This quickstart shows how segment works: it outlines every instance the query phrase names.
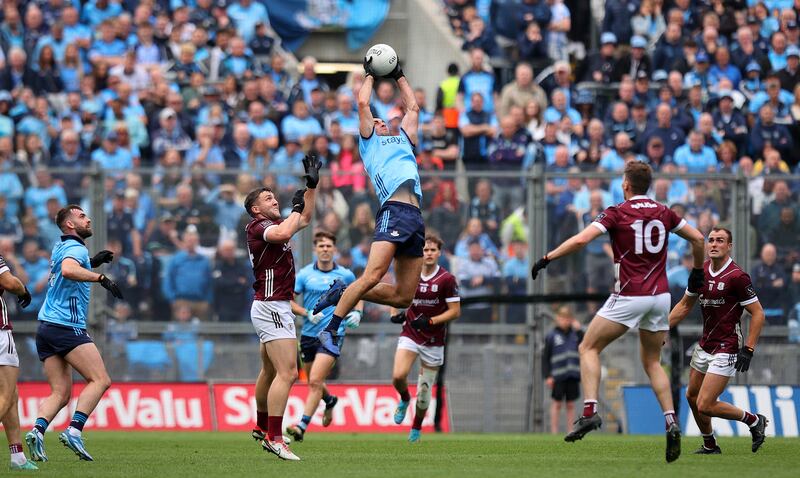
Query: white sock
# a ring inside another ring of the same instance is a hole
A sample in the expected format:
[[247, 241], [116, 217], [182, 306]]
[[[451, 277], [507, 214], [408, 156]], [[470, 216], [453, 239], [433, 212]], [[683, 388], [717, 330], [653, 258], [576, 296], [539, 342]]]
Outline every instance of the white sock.
[[73, 436], [80, 437], [81, 435], [81, 431], [76, 428], [72, 427], [68, 427], [67, 430], [68, 433]]
[[10, 456], [10, 460], [12, 464], [17, 465], [22, 465], [26, 463], [27, 459], [24, 453], [22, 452], [18, 452], [20, 453], [12, 453]]

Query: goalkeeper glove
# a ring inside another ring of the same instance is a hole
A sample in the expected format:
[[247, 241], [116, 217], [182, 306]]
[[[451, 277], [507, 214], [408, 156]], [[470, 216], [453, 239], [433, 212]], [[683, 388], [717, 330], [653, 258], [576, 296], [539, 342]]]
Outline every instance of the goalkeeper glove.
[[346, 327], [350, 329], [354, 329], [358, 327], [362, 318], [362, 312], [359, 310], [353, 310], [346, 315], [345, 320]]

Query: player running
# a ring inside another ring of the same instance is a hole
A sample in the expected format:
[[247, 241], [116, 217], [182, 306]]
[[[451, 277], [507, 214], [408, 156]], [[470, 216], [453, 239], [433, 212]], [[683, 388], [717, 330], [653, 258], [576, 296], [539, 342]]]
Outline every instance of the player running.
[[[301, 331], [300, 351], [304, 369], [308, 377], [309, 390], [302, 419], [298, 424], [287, 428], [286, 433], [297, 441], [302, 441], [312, 418], [321, 400], [325, 402], [325, 408], [322, 423], [325, 428], [332, 422], [332, 412], [338, 401], [337, 397], [328, 392], [325, 382], [337, 359], [321, 346], [317, 336], [332, 318], [334, 308], [330, 307], [316, 314], [310, 314], [311, 308], [315, 305], [322, 294], [327, 291], [334, 280], [340, 280], [347, 285], [355, 281], [355, 276], [350, 270], [335, 263], [334, 258], [337, 252], [335, 235], [327, 231], [317, 231], [314, 236], [314, 249], [317, 260], [301, 269], [298, 273], [295, 284], [295, 294], [302, 294], [304, 307], [292, 302], [292, 311], [297, 315], [306, 318]], [[340, 350], [346, 328], [356, 328], [360, 324], [363, 306], [360, 302], [348, 315], [337, 332]]]
[[255, 279], [253, 286], [255, 293], [251, 311], [251, 320], [260, 340], [260, 353], [262, 365], [255, 387], [258, 430], [267, 434], [261, 441], [262, 448], [285, 460], [299, 461], [298, 457], [289, 449], [282, 436], [282, 421], [290, 390], [297, 377], [297, 366], [296, 355], [297, 345], [294, 321], [290, 303], [295, 281], [295, 269], [292, 251], [289, 242], [295, 233], [309, 225], [313, 217], [316, 187], [319, 180], [320, 163], [315, 156], [306, 156], [303, 161], [307, 190], [296, 190], [292, 200], [292, 211], [286, 219], [282, 219], [277, 197], [270, 188], [260, 188], [252, 191], [245, 197], [244, 208], [253, 219], [246, 227], [247, 246]]
[[[681, 300], [673, 309], [669, 317], [670, 327], [674, 326], [684, 319], [699, 299], [703, 318], [703, 332], [699, 343], [693, 351], [689, 381], [686, 396], [696, 422], [703, 436], [703, 445], [694, 453], [699, 454], [720, 454], [721, 450], [713, 436], [712, 417], [743, 422], [748, 426], [752, 437], [752, 452], [756, 453], [765, 440], [765, 429], [769, 421], [765, 416], [742, 410], [729, 403], [717, 400], [736, 371], [747, 372], [765, 319], [764, 312], [753, 287], [749, 275], [740, 269], [730, 256], [733, 245], [731, 231], [715, 226], [709, 234], [707, 244], [709, 260], [704, 265], [705, 280], [707, 285], [698, 292], [686, 292]], [[741, 349], [740, 319], [744, 310], [751, 314], [750, 328], [747, 339]]]
[[[359, 149], [366, 170], [380, 199], [381, 207], [376, 216], [376, 229], [364, 274], [349, 286], [336, 280], [313, 309], [314, 314], [332, 305], [336, 305], [332, 319], [319, 336], [322, 346], [335, 357], [339, 355], [337, 332], [343, 319], [361, 299], [398, 308], [410, 307], [419, 279], [422, 263], [425, 230], [420, 208], [422, 195], [416, 160], [413, 150], [417, 141], [419, 108], [412, 88], [398, 65], [388, 76], [397, 81], [405, 110], [398, 131], [391, 130], [383, 119], [373, 117], [369, 105], [375, 79], [370, 65], [371, 60], [364, 60], [366, 77], [358, 95], [359, 131]], [[380, 282], [394, 260], [396, 285]]]
[[111, 383], [101, 355], [85, 328], [91, 287], [90, 283], [97, 282], [119, 300], [123, 297], [118, 285], [103, 275], [90, 270], [113, 260], [112, 251], [103, 250], [90, 259], [84, 240], [93, 234], [90, 219], [79, 205], [68, 205], [57, 213], [56, 224], [64, 234], [52, 250], [50, 267], [49, 286], [44, 303], [38, 314], [39, 323], [36, 335], [36, 345], [39, 358], [43, 363], [44, 371], [51, 389], [51, 394], [40, 403], [34, 427], [25, 437], [32, 459], [36, 461], [48, 461], [44, 448], [44, 434], [50, 423], [63, 407], [68, 405], [71, 397], [73, 368], [86, 380], [86, 385], [79, 395], [75, 412], [67, 429], [59, 435], [59, 441], [73, 452], [82, 460], [93, 461], [92, 456], [85, 449], [82, 437], [82, 430], [88, 418]]
[[614, 292], [592, 320], [579, 347], [581, 375], [584, 403], [583, 415], [575, 422], [574, 429], [564, 439], [569, 442], [582, 439], [585, 434], [601, 426], [602, 421], [597, 409], [600, 374], [600, 352], [629, 329], [638, 325], [641, 348], [641, 360], [664, 414], [667, 432], [666, 460], [671, 463], [680, 456], [680, 430], [674, 410], [669, 379], [660, 363], [660, 353], [667, 336], [670, 299], [665, 268], [669, 232], [675, 233], [691, 242], [695, 268], [690, 272], [688, 291], [699, 291], [703, 285], [704, 238], [701, 233], [665, 206], [645, 196], [652, 182], [652, 169], [640, 160], [626, 164], [622, 185], [625, 201], [617, 206], [609, 207], [581, 232], [570, 238], [536, 262], [532, 269], [533, 280], [552, 261], [578, 251], [591, 241], [605, 233], [609, 233], [614, 255], [616, 280]]
[[394, 415], [395, 424], [402, 424], [411, 399], [408, 389], [407, 377], [415, 360], [420, 357], [420, 369], [418, 379], [416, 402], [416, 412], [408, 440], [412, 443], [419, 442], [423, 420], [430, 404], [432, 387], [436, 382], [437, 372], [444, 362], [444, 346], [446, 338], [447, 324], [460, 316], [460, 300], [457, 280], [452, 274], [438, 265], [443, 242], [439, 237], [430, 234], [426, 236], [423, 251], [423, 266], [417, 290], [411, 306], [406, 311], [392, 316], [391, 322], [404, 324], [399, 338], [394, 361], [393, 383], [401, 398]]
[[37, 470], [38, 468], [33, 462], [28, 461], [23, 451], [20, 430], [18, 407], [18, 398], [17, 381], [19, 374], [19, 359], [12, 333], [12, 327], [3, 295], [4, 290], [16, 294], [18, 303], [21, 308], [27, 307], [31, 301], [31, 296], [28, 290], [18, 278], [12, 274], [3, 257], [0, 255], [0, 418], [9, 444], [10, 458], [9, 469], [14, 470]]

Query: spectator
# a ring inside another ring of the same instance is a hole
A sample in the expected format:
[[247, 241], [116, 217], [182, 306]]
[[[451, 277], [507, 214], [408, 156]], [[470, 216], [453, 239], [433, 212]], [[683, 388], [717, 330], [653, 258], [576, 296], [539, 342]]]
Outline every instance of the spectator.
[[[141, 295], [148, 292], [140, 290], [140, 286], [138, 281], [136, 264], [134, 262], [124, 250], [124, 241], [114, 235], [110, 234], [105, 248], [114, 253], [114, 260], [103, 268], [103, 273], [116, 283], [125, 288], [126, 295], [124, 301], [131, 305], [136, 304], [142, 306], [144, 297]], [[109, 306], [115, 303], [114, 299], [110, 298]]]
[[620, 81], [624, 75], [628, 75], [632, 78], [637, 78], [638, 73], [643, 71], [649, 76], [652, 72], [652, 67], [651, 60], [646, 51], [647, 45], [647, 41], [644, 37], [636, 35], [631, 38], [631, 47], [630, 54], [624, 56], [620, 58], [616, 65], [615, 78]]
[[789, 157], [794, 146], [792, 138], [788, 130], [784, 125], [776, 124], [775, 119], [775, 111], [770, 104], [764, 104], [759, 111], [759, 118], [753, 127], [750, 133], [750, 146], [752, 155], [757, 158], [763, 157], [767, 147], [773, 148], [779, 151], [782, 157]]
[[682, 172], [695, 173], [714, 172], [717, 168], [717, 161], [716, 154], [712, 148], [704, 145], [704, 138], [702, 133], [697, 130], [693, 130], [689, 135], [687, 143], [675, 150], [674, 162]]
[[568, 42], [567, 33], [571, 28], [571, 14], [569, 8], [564, 4], [563, 0], [546, 0], [551, 10], [551, 19], [547, 26], [548, 32], [547, 40], [549, 53], [550, 58], [554, 61], [565, 61], [569, 59], [568, 52]]
[[463, 111], [459, 120], [459, 127], [462, 137], [462, 158], [466, 167], [470, 169], [483, 169], [487, 166], [489, 142], [496, 132], [498, 126], [495, 115], [485, 110], [483, 96], [478, 92], [473, 92], [470, 98], [470, 108]]
[[248, 46], [256, 56], [269, 56], [272, 54], [272, 50], [276, 40], [268, 34], [268, 26], [265, 22], [261, 21], [255, 24], [255, 34], [248, 44]]
[[578, 347], [584, 336], [580, 323], [574, 316], [570, 307], [565, 305], [558, 308], [555, 318], [555, 327], [547, 335], [542, 359], [543, 367], [543, 373], [547, 387], [551, 389], [550, 424], [550, 429], [553, 434], [559, 433], [559, 424], [562, 400], [565, 405], [567, 427], [574, 422], [575, 412], [575, 402], [580, 394], [580, 361], [578, 353]]
[[[459, 282], [461, 296], [465, 298], [495, 294], [501, 276], [496, 263], [492, 257], [487, 256], [478, 239], [470, 239], [467, 248], [468, 253], [459, 263], [456, 276]], [[493, 321], [492, 307], [489, 302], [463, 306], [460, 320], [470, 323], [489, 323]]]
[[209, 315], [209, 299], [212, 293], [211, 274], [211, 265], [208, 259], [198, 253], [199, 237], [195, 227], [190, 227], [185, 230], [182, 240], [182, 249], [170, 259], [165, 271], [162, 286], [162, 290], [165, 297], [171, 304], [174, 316], [177, 317], [180, 307], [188, 307], [191, 313], [202, 320], [207, 320]]
[[601, 31], [614, 33], [619, 42], [626, 45], [630, 43], [633, 31], [631, 20], [638, 6], [633, 0], [607, 0], [605, 3], [605, 12]]
[[214, 306], [219, 322], [239, 322], [247, 318], [247, 313], [249, 309], [247, 305], [252, 292], [251, 287], [251, 270], [243, 261], [236, 257], [236, 243], [231, 240], [223, 240], [219, 245], [212, 274], [213, 280], [213, 288]]
[[724, 90], [719, 93], [719, 101], [717, 109], [713, 113], [713, 119], [714, 127], [722, 137], [722, 139], [731, 141], [739, 151], [745, 151], [748, 129], [745, 117], [739, 110], [734, 107], [733, 95], [730, 90]]
[[116, 38], [116, 34], [112, 20], [105, 20], [100, 23], [98, 38], [93, 43], [88, 53], [89, 60], [96, 66], [101, 63], [112, 67], [124, 63], [124, 56], [128, 46], [121, 40]]
[[325, 129], [326, 133], [330, 134], [331, 124], [334, 121], [338, 123], [341, 128], [343, 134], [352, 135], [358, 134], [359, 128], [359, 120], [354, 108], [353, 99], [350, 95], [340, 93], [337, 97], [337, 110], [328, 116], [325, 123]]
[[462, 203], [459, 201], [454, 183], [451, 181], [443, 181], [440, 184], [431, 203], [431, 212], [429, 217], [430, 223], [436, 225], [439, 234], [445, 243], [445, 247], [448, 251], [452, 251], [463, 227], [464, 208]]
[[96, 163], [101, 169], [112, 172], [113, 177], [121, 178], [125, 171], [132, 169], [134, 166], [133, 156], [130, 150], [119, 147], [119, 136], [117, 132], [112, 130], [105, 134], [101, 148], [94, 151], [91, 156], [91, 160]]
[[285, 117], [281, 122], [281, 130], [287, 142], [290, 137], [298, 139], [301, 142], [309, 141], [311, 136], [324, 134], [319, 121], [310, 115], [307, 103], [299, 99], [292, 104], [292, 114]]
[[499, 252], [497, 247], [488, 234], [483, 231], [483, 227], [480, 219], [472, 217], [468, 221], [466, 227], [459, 240], [456, 244], [454, 249], [454, 253], [457, 257], [466, 258], [470, 255], [470, 243], [476, 240], [482, 252], [492, 257], [499, 257]]
[[59, 202], [59, 198], [50, 197], [46, 202], [47, 213], [45, 217], [39, 218], [38, 223], [38, 228], [40, 236], [39, 242], [43, 245], [45, 251], [50, 251], [59, 240], [63, 233], [55, 222], [58, 211], [65, 205]]
[[656, 123], [642, 135], [641, 142], [637, 144], [637, 149], [641, 150], [644, 145], [645, 138], [648, 138], [654, 135], [660, 137], [664, 144], [665, 155], [672, 157], [679, 146], [685, 143], [685, 133], [680, 129], [672, 125], [673, 117], [673, 113], [671, 108], [667, 103], [662, 103], [657, 106], [655, 111]]
[[547, 107], [547, 97], [543, 89], [533, 81], [533, 69], [528, 63], [518, 63], [515, 69], [515, 76], [514, 81], [504, 86], [501, 93], [498, 111], [498, 116], [501, 118], [508, 115], [512, 106], [526, 107], [530, 101], [535, 101], [543, 112]]
[[444, 116], [436, 114], [432, 120], [430, 131], [424, 138], [424, 142], [431, 146], [431, 152], [432, 156], [441, 158], [445, 170], [455, 170], [456, 161], [461, 153], [461, 148], [457, 130], [446, 128]]
[[160, 127], [153, 136], [152, 146], [153, 154], [157, 156], [161, 156], [168, 150], [175, 150], [183, 154], [192, 146], [191, 140], [178, 123], [177, 112], [172, 108], [169, 107], [162, 109], [158, 116]]
[[66, 195], [64, 189], [59, 185], [54, 183], [50, 172], [44, 169], [40, 169], [35, 172], [36, 185], [28, 188], [24, 195], [24, 203], [28, 213], [32, 214], [39, 219], [46, 217], [47, 213], [47, 200], [51, 198], [56, 198], [60, 204], [67, 204]]
[[760, 301], [765, 305], [764, 311], [768, 325], [785, 325], [784, 308], [784, 296], [783, 292], [788, 285], [787, 276], [783, 264], [779, 263], [776, 249], [773, 244], [767, 243], [761, 249], [760, 259], [753, 269], [753, 285], [758, 292]]
[[300, 185], [299, 179], [303, 172], [302, 162], [304, 155], [297, 137], [291, 136], [287, 136], [285, 145], [278, 150], [273, 157], [272, 168], [279, 173], [277, 179], [280, 194], [286, 194], [291, 195]]
[[0, 193], [0, 242], [4, 239], [10, 239], [15, 242], [19, 242], [22, 237], [22, 232], [19, 220], [16, 215], [9, 215], [7, 211], [8, 202], [6, 198]]
[[8, 53], [8, 64], [0, 72], [0, 90], [4, 90], [9, 92], [14, 96], [18, 96], [19, 92], [26, 86], [31, 86], [35, 85], [36, 79], [36, 74], [31, 68], [27, 66], [27, 55], [23, 49], [18, 47], [12, 47]]
[[795, 215], [800, 209], [796, 201], [792, 200], [792, 194], [786, 181], [782, 180], [774, 181], [772, 192], [772, 201], [764, 206], [758, 219], [758, 229], [763, 232], [779, 228], [782, 212], [786, 208], [794, 209]]
[[22, 249], [22, 257], [20, 264], [24, 270], [28, 278], [27, 286], [31, 296], [31, 304], [20, 312], [21, 319], [26, 320], [35, 320], [39, 310], [44, 302], [49, 284], [50, 268], [49, 260], [45, 256], [45, 251], [41, 250], [37, 241], [33, 240], [28, 240], [23, 242]]
[[717, 87], [722, 78], [726, 78], [732, 82], [734, 88], [737, 88], [742, 78], [740, 71], [735, 65], [730, 62], [730, 53], [727, 47], [723, 46], [720, 46], [715, 53], [715, 64], [709, 69], [710, 81], [712, 86]]
[[464, 37], [464, 42], [462, 45], [462, 50], [467, 51], [474, 49], [480, 49], [490, 56], [495, 56], [498, 52], [498, 47], [494, 37], [494, 33], [488, 28], [482, 18], [476, 17], [469, 22], [469, 28]]
[[490, 113], [494, 112], [494, 101], [499, 85], [496, 81], [493, 73], [486, 71], [483, 66], [485, 55], [482, 50], [476, 48], [469, 51], [471, 68], [461, 78], [458, 89], [458, 99], [459, 109], [463, 111], [471, 109], [471, 105], [464, 107], [466, 98], [472, 98], [473, 93], [480, 93], [483, 98], [483, 106], [484, 110]]
[[[528, 258], [528, 246], [525, 242], [514, 239], [511, 243], [511, 256], [503, 263], [502, 274], [507, 290], [510, 295], [526, 295], [527, 291], [527, 281], [530, 270], [530, 266]], [[517, 323], [525, 323], [525, 311], [524, 306], [520, 308], [509, 309], [509, 313], [508, 322]], [[512, 310], [517, 314], [511, 314]]]
[[482, 179], [477, 182], [475, 188], [475, 193], [470, 203], [468, 213], [468, 218], [476, 218], [480, 220], [483, 229], [489, 236], [495, 244], [499, 243], [499, 228], [502, 218], [500, 209], [493, 197], [493, 190], [492, 183], [486, 179]]
[[642, 0], [640, 4], [638, 13], [631, 18], [631, 23], [632, 33], [646, 39], [648, 43], [648, 47], [653, 47], [660, 38], [667, 28], [662, 11], [662, 2], [655, 0]]
[[257, 68], [256, 60], [247, 51], [245, 42], [241, 37], [236, 37], [230, 40], [230, 52], [225, 55], [220, 64], [219, 71], [219, 76], [222, 77], [232, 76], [239, 80], [252, 77], [254, 72]]
[[653, 57], [653, 70], [663, 70], [668, 71], [672, 69], [675, 64], [683, 55], [683, 47], [681, 27], [675, 23], [671, 23], [667, 25], [665, 32], [657, 42], [655, 46]]
[[798, 212], [795, 207], [787, 206], [780, 210], [779, 222], [777, 226], [762, 231], [762, 239], [775, 245], [778, 254], [782, 259], [784, 263], [792, 263], [800, 259], [800, 223], [797, 216]]
[[226, 11], [227, 15], [232, 21], [236, 29], [237, 33], [247, 41], [249, 41], [254, 37], [257, 24], [262, 23], [266, 25], [270, 24], [266, 7], [259, 2], [251, 0], [237, 0], [229, 3]]
[[534, 67], [538, 69], [542, 69], [547, 66], [550, 62], [547, 43], [542, 34], [541, 28], [537, 22], [530, 22], [525, 29], [519, 31], [517, 38], [517, 44], [520, 60], [528, 62]]
[[777, 76], [780, 82], [781, 87], [783, 90], [792, 91], [796, 85], [800, 82], [800, 48], [794, 45], [792, 45], [787, 48], [787, 63], [785, 68], [777, 72]]
[[170, 255], [182, 248], [182, 243], [176, 225], [176, 221], [171, 212], [164, 212], [161, 216], [156, 230], [150, 236], [147, 243], [147, 250], [155, 255]]
[[121, 253], [137, 257], [141, 257], [142, 251], [142, 239], [140, 233], [135, 227], [132, 213], [125, 208], [125, 193], [122, 189], [115, 192], [112, 204], [112, 208], [107, 217], [107, 234], [109, 238], [118, 240], [122, 246]]
[[600, 38], [600, 50], [592, 53], [586, 58], [583, 64], [582, 72], [578, 72], [578, 76], [584, 81], [591, 81], [609, 84], [615, 79], [616, 60], [615, 55], [617, 44], [617, 38], [612, 32], [603, 32]]

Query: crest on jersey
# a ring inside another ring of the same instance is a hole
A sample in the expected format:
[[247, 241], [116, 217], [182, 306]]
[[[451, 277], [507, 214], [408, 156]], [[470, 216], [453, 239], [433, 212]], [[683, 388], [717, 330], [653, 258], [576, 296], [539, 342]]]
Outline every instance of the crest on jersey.
[[435, 293], [436, 292], [438, 291], [438, 284], [433, 284], [431, 287], [431, 291]]
[[748, 285], [746, 288], [745, 292], [747, 296], [748, 297], [752, 297], [756, 296], [756, 293], [752, 285]]
[[596, 222], [600, 222], [606, 217], [606, 213], [604, 212], [602, 212], [596, 216], [594, 220]]

